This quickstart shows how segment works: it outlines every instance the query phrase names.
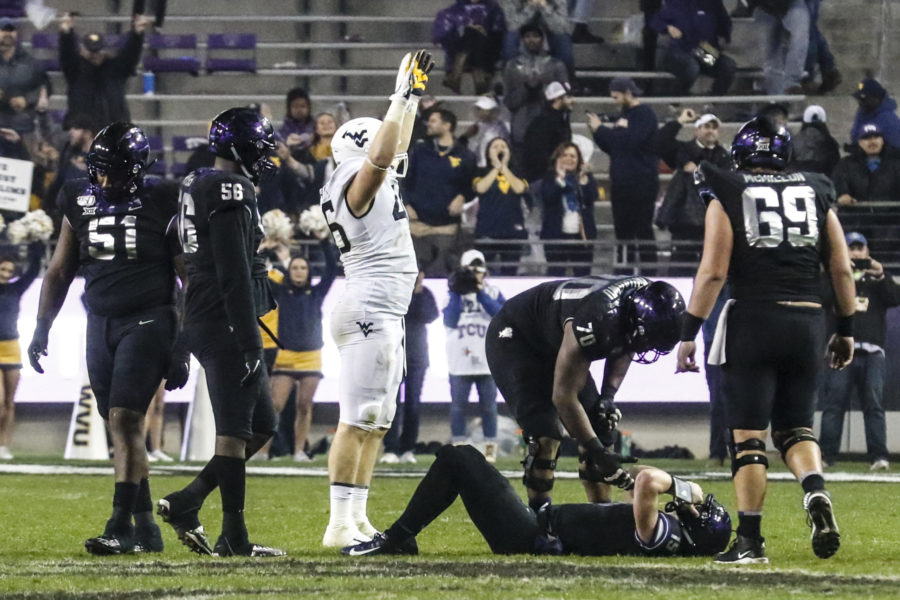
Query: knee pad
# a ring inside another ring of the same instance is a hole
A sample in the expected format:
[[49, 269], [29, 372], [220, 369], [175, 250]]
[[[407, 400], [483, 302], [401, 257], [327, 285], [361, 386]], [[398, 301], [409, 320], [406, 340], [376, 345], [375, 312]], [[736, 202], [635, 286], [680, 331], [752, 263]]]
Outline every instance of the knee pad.
[[525, 458], [522, 462], [524, 468], [523, 483], [526, 488], [542, 493], [551, 491], [554, 485], [554, 478], [539, 477], [534, 474], [534, 469], [549, 470], [555, 470], [557, 463], [556, 457], [549, 459], [537, 457], [542, 446], [536, 438], [527, 438], [528, 448], [528, 452]]
[[734, 477], [740, 468], [749, 465], [762, 465], [767, 469], [769, 465], [768, 460], [765, 454], [751, 453], [738, 457], [738, 453], [752, 451], [765, 452], [766, 446], [764, 440], [752, 438], [743, 442], [735, 443], [732, 435], [729, 447], [731, 454], [732, 462], [731, 460], [732, 476]]
[[786, 430], [773, 431], [772, 436], [775, 447], [780, 451], [783, 461], [789, 449], [794, 445], [800, 442], [808, 441], [818, 444], [818, 441], [814, 434], [812, 429], [807, 427], [799, 427]]

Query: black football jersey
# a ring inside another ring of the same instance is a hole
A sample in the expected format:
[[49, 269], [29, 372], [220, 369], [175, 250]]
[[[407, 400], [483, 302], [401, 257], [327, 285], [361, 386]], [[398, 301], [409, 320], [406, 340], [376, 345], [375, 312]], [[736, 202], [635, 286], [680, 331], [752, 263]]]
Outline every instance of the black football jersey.
[[[256, 251], [264, 235], [257, 207], [254, 185], [243, 175], [212, 169], [199, 169], [189, 174], [182, 182], [179, 196], [178, 217], [178, 235], [183, 249], [188, 276], [188, 283], [185, 299], [185, 321], [220, 321], [230, 323], [240, 338], [258, 337], [254, 318], [274, 308], [267, 282], [267, 272], [264, 260]], [[228, 216], [236, 217], [239, 228], [238, 239], [233, 240], [234, 255], [220, 256], [213, 246], [210, 233], [211, 220], [218, 213], [224, 213], [234, 211]], [[233, 260], [243, 260], [251, 276], [250, 283], [239, 281]], [[229, 310], [241, 314], [228, 315]]]
[[567, 280], [543, 283], [508, 300], [502, 310], [503, 317], [516, 326], [517, 334], [524, 338], [538, 355], [554, 360], [562, 343], [565, 322], [572, 320], [574, 334], [585, 356], [592, 361], [624, 353], [625, 332], [619, 309], [622, 296], [626, 293], [649, 284], [649, 280], [643, 277], [613, 278], [598, 276], [589, 276]]
[[734, 233], [734, 239], [728, 279], [733, 299], [761, 301], [802, 301], [821, 302], [821, 266], [822, 248], [826, 241], [826, 217], [835, 200], [835, 191], [830, 179], [818, 173], [788, 172], [773, 174], [756, 174], [743, 171], [728, 171], [704, 161], [694, 175], [699, 193], [707, 204], [713, 199], [718, 199], [726, 212]]
[[626, 503], [609, 503], [605, 504], [572, 504], [550, 505], [549, 510], [549, 521], [553, 532], [562, 542], [564, 552], [584, 556], [637, 555], [669, 556], [678, 554], [682, 544], [683, 535], [680, 521], [661, 511], [653, 539], [646, 543], [640, 540], [636, 535], [633, 505]]
[[147, 177], [133, 201], [120, 203], [106, 203], [102, 189], [83, 178], [66, 182], [60, 192], [59, 203], [78, 241], [80, 273], [85, 279], [85, 303], [89, 311], [100, 316], [120, 316], [173, 302], [174, 272], [172, 258], [181, 252], [176, 238], [167, 235], [167, 229], [177, 212], [177, 184], [162, 179]]

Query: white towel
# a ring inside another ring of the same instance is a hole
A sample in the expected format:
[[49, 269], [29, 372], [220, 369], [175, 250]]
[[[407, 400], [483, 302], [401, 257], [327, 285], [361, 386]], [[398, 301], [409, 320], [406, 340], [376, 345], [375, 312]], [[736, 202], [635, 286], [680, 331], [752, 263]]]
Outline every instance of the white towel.
[[714, 365], [720, 365], [725, 364], [726, 360], [725, 348], [726, 344], [727, 322], [727, 317], [730, 309], [736, 300], [730, 298], [724, 305], [718, 319], [714, 336], [711, 346], [707, 363]]

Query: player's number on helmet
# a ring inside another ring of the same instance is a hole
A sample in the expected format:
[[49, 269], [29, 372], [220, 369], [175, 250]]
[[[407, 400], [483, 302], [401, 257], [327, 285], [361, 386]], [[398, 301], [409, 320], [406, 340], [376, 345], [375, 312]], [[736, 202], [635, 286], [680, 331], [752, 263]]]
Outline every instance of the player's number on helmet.
[[342, 254], [350, 251], [351, 247], [350, 241], [341, 225], [332, 221], [335, 212], [334, 207], [330, 199], [321, 204], [322, 209], [336, 245]]
[[785, 241], [794, 246], [815, 246], [820, 238], [815, 203], [815, 192], [811, 186], [805, 185], [785, 187], [780, 194], [775, 188], [764, 186], [755, 186], [747, 187], [742, 195], [744, 216], [746, 225], [745, 236], [750, 247], [767, 248], [776, 247]]

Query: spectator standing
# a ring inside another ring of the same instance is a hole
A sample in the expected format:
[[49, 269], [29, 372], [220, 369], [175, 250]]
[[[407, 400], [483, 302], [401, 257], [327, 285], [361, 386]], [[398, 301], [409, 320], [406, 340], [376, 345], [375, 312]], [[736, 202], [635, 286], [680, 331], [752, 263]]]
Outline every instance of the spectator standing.
[[67, 13], [60, 19], [59, 52], [61, 66], [67, 85], [68, 113], [90, 115], [101, 127], [113, 121], [130, 121], [130, 114], [125, 97], [125, 88], [128, 79], [134, 75], [141, 55], [145, 31], [152, 20], [142, 15], [134, 15], [133, 22], [122, 49], [115, 55], [106, 54], [103, 37], [96, 32], [83, 36], [80, 49], [73, 28], [73, 17]]
[[97, 129], [94, 119], [90, 115], [68, 113], [65, 118], [64, 126], [68, 131], [68, 141], [61, 151], [58, 163], [58, 169], [54, 179], [47, 192], [44, 204], [46, 211], [53, 216], [57, 232], [61, 218], [62, 206], [58, 205], [58, 195], [66, 182], [87, 176], [86, 157]]
[[495, 0], [455, 0], [454, 4], [438, 12], [433, 25], [432, 37], [434, 44], [442, 46], [446, 56], [444, 85], [456, 93], [460, 92], [461, 78], [464, 72], [471, 73], [476, 94], [483, 94], [487, 92], [495, 72], [495, 68], [506, 31], [506, 24], [503, 11]]
[[497, 388], [490, 373], [485, 354], [485, 338], [491, 319], [501, 308], [506, 299], [497, 287], [485, 282], [487, 271], [483, 254], [476, 249], [469, 249], [461, 255], [460, 268], [449, 277], [449, 301], [443, 312], [443, 321], [447, 330], [446, 345], [451, 396], [450, 419], [452, 440], [454, 444], [466, 442], [466, 428], [465, 411], [472, 385], [477, 388], [484, 439], [484, 454], [488, 462], [496, 462], [497, 411], [496, 402]]
[[431, 140], [417, 145], [410, 151], [408, 172], [405, 181], [407, 209], [411, 220], [410, 225], [417, 256], [422, 263], [427, 277], [445, 277], [456, 265], [458, 234], [464, 202], [473, 197], [472, 187], [475, 165], [475, 155], [453, 136], [457, 121], [453, 113], [445, 109], [430, 112], [426, 128]]
[[418, 439], [420, 398], [426, 371], [429, 366], [427, 325], [436, 320], [439, 314], [436, 302], [432, 293], [424, 284], [425, 271], [419, 270], [408, 311], [404, 318], [406, 341], [406, 372], [403, 384], [403, 401], [401, 406], [399, 389], [397, 397], [397, 413], [390, 429], [384, 438], [385, 452], [379, 462], [388, 464], [417, 462], [415, 456], [415, 447]]
[[802, 93], [801, 79], [803, 75], [809, 43], [810, 12], [804, 0], [750, 0], [750, 5], [756, 8], [754, 17], [762, 38], [765, 55], [763, 68], [765, 93], [770, 95]]
[[[527, 181], [515, 175], [510, 169], [509, 164], [511, 152], [510, 146], [505, 139], [498, 137], [491, 141], [485, 151], [485, 159], [488, 165], [482, 168], [472, 184], [479, 199], [475, 235], [479, 240], [491, 239], [507, 241], [512, 240], [526, 240], [528, 234], [524, 224], [523, 205], [528, 187]], [[522, 252], [522, 244], [492, 243], [488, 241], [479, 241], [478, 248], [489, 259], [498, 258], [502, 264], [496, 272], [504, 276], [515, 276], [517, 269], [517, 264]]]
[[[657, 137], [657, 147], [674, 146], [674, 162], [668, 163], [675, 171], [656, 216], [655, 222], [660, 228], [670, 230], [673, 239], [672, 262], [698, 262], [704, 233], [705, 205], [699, 196], [694, 181], [693, 174], [700, 162], [705, 160], [722, 168], [729, 168], [731, 164], [730, 153], [719, 142], [720, 120], [710, 112], [695, 119], [692, 109], [685, 109], [677, 120], [666, 124], [661, 128]], [[675, 137], [683, 124], [687, 124], [693, 119], [693, 140], [683, 142], [677, 141]], [[672, 276], [691, 276], [695, 270], [693, 265], [669, 268]], [[660, 151], [665, 160], [669, 151]]]
[[316, 128], [316, 123], [312, 116], [311, 109], [311, 101], [307, 92], [304, 88], [296, 87], [288, 91], [286, 98], [286, 114], [278, 133], [289, 149], [292, 155], [299, 159], [303, 152], [310, 147]]
[[0, 93], [0, 127], [14, 129], [20, 134], [28, 133], [34, 130], [35, 111], [45, 112], [49, 106], [47, 92], [48, 80], [45, 72], [32, 56], [19, 46], [17, 26], [11, 19], [4, 17], [0, 19]]
[[817, 172], [830, 177], [840, 158], [840, 146], [831, 134], [826, 123], [826, 112], [820, 105], [810, 105], [804, 111], [802, 128], [793, 138], [793, 156], [791, 166], [796, 170]]
[[854, 355], [852, 363], [844, 370], [826, 370], [824, 393], [821, 399], [822, 417], [820, 443], [825, 464], [834, 466], [839, 450], [845, 412], [849, 408], [853, 390], [857, 392], [862, 407], [867, 450], [872, 471], [889, 469], [886, 426], [883, 398], [885, 367], [885, 337], [887, 309], [900, 305], [900, 287], [891, 276], [885, 274], [882, 264], [870, 256], [866, 237], [857, 232], [848, 232], [846, 236], [856, 284], [856, 308], [854, 328]]
[[[621, 108], [621, 114], [610, 123], [603, 123], [596, 114], [588, 113], [588, 125], [599, 148], [610, 155], [610, 186], [615, 234], [618, 241], [626, 244], [636, 240], [640, 243], [653, 243], [654, 237], [652, 222], [654, 207], [659, 188], [658, 169], [658, 158], [653, 147], [653, 141], [657, 128], [657, 119], [652, 109], [640, 103], [637, 96], [642, 92], [629, 77], [616, 77], [609, 83], [610, 96]], [[656, 252], [654, 247], [643, 247], [640, 252], [641, 262], [656, 262]], [[624, 258], [629, 261], [633, 252], [629, 250]]]
[[863, 130], [866, 125], [874, 124], [882, 133], [887, 144], [895, 148], [900, 148], [900, 117], [896, 114], [897, 103], [893, 98], [889, 97], [885, 88], [876, 80], [870, 77], [861, 81], [852, 95], [857, 99], [858, 107], [851, 130], [851, 142], [856, 143], [862, 135]]
[[574, 57], [571, 38], [572, 26], [568, 18], [568, 9], [566, 0], [500, 0], [506, 18], [507, 28], [503, 49], [503, 59], [508, 60], [516, 56], [519, 50], [520, 36], [520, 28], [525, 25], [537, 25], [547, 32], [547, 39], [551, 55], [559, 59], [566, 67], [570, 78], [574, 77]]
[[834, 170], [833, 179], [837, 195], [837, 204], [846, 205], [869, 201], [890, 201], [900, 199], [900, 157], [897, 150], [887, 145], [882, 132], [875, 123], [864, 125], [856, 146], [851, 149], [849, 155], [841, 158]]
[[316, 118], [316, 126], [315, 131], [310, 148], [310, 155], [314, 162], [327, 159], [332, 156], [331, 143], [333, 136], [337, 129], [338, 125], [334, 116], [329, 113], [320, 113]]
[[[570, 141], [560, 145], [551, 157], [552, 170], [546, 173], [539, 187], [539, 197], [543, 208], [541, 235], [541, 240], [595, 240], [597, 236], [594, 214], [594, 204], [598, 199], [598, 190], [596, 182], [587, 170], [578, 146]], [[566, 277], [566, 263], [583, 263], [573, 267], [574, 277], [589, 276], [593, 254], [593, 244], [559, 244], [545, 243], [545, 254], [547, 262], [551, 264], [546, 273], [552, 277]]]
[[519, 29], [519, 35], [522, 41], [523, 50], [508, 61], [504, 69], [503, 77], [505, 90], [504, 103], [511, 112], [511, 132], [514, 157], [513, 166], [518, 168], [525, 153], [525, 134], [531, 122], [543, 108], [545, 101], [544, 91], [546, 86], [555, 81], [568, 82], [568, 76], [565, 66], [562, 62], [546, 53], [544, 49], [544, 32], [538, 25], [526, 24]]
[[546, 103], [543, 110], [530, 123], [525, 135], [525, 145], [527, 149], [523, 162], [523, 173], [528, 181], [538, 180], [544, 175], [550, 166], [550, 157], [560, 144], [571, 141], [572, 137], [571, 126], [571, 111], [574, 105], [574, 99], [566, 82], [550, 82], [545, 91]]
[[[842, 76], [836, 65], [835, 59], [830, 50], [827, 40], [818, 27], [818, 20], [820, 12], [820, 7], [822, 0], [805, 0], [810, 15], [809, 34], [809, 42], [805, 64], [805, 70], [807, 74], [803, 81], [804, 87], [807, 93], [817, 92], [823, 94], [830, 92], [842, 82]], [[813, 86], [817, 69], [821, 72], [821, 82], [817, 89]]]
[[733, 82], [737, 66], [733, 58], [723, 53], [720, 42], [730, 43], [732, 27], [731, 20], [721, 0], [668, 0], [652, 19], [651, 26], [660, 33], [668, 33], [670, 41], [662, 56], [661, 67], [677, 77], [679, 84], [679, 94], [687, 96], [700, 73], [713, 77], [711, 95], [725, 95]]
[[19, 336], [17, 325], [19, 314], [21, 298], [37, 277], [45, 250], [43, 242], [32, 242], [28, 248], [28, 263], [26, 269], [15, 279], [16, 263], [12, 257], [0, 258], [0, 371], [2, 378], [0, 385], [0, 460], [11, 460], [13, 456], [10, 450], [14, 425], [15, 409], [14, 401], [22, 366]]
[[497, 137], [510, 140], [510, 131], [509, 124], [501, 117], [499, 104], [493, 96], [485, 95], [478, 98], [474, 104], [476, 116], [476, 121], [458, 138], [464, 142], [476, 157], [478, 167], [486, 167], [487, 145]]
[[337, 273], [337, 250], [327, 239], [322, 241], [322, 252], [325, 258], [325, 268], [318, 283], [312, 286], [310, 267], [306, 259], [298, 256], [292, 258], [289, 263], [286, 276], [279, 285], [270, 280], [274, 298], [278, 305], [278, 337], [283, 346], [278, 352], [273, 369], [270, 386], [273, 408], [277, 415], [281, 413], [291, 394], [295, 393], [296, 403], [293, 457], [296, 462], [307, 462], [311, 459], [306, 452], [307, 440], [311, 423], [314, 394], [322, 375], [322, 305]]

